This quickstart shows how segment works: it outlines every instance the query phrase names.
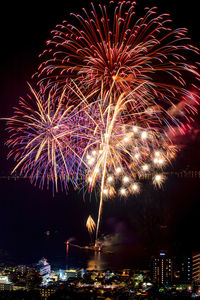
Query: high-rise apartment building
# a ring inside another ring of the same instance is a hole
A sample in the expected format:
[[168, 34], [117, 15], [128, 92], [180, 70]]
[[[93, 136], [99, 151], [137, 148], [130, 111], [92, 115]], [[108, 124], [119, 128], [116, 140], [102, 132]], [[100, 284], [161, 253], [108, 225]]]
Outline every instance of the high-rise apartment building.
[[40, 274], [42, 278], [42, 284], [44, 284], [45, 286], [46, 282], [47, 284], [50, 276], [51, 271], [51, 267], [45, 258], [43, 258], [38, 262], [37, 266]]
[[157, 283], [161, 285], [164, 284], [171, 283], [173, 278], [173, 269], [172, 260], [171, 258], [167, 256], [166, 252], [162, 251], [158, 256], [153, 258], [152, 263], [152, 280]]
[[194, 253], [192, 256], [192, 281], [195, 283], [200, 283], [200, 253]]
[[173, 282], [176, 283], [190, 283], [192, 280], [192, 260], [190, 256], [178, 256], [173, 259], [173, 277], [174, 275]]

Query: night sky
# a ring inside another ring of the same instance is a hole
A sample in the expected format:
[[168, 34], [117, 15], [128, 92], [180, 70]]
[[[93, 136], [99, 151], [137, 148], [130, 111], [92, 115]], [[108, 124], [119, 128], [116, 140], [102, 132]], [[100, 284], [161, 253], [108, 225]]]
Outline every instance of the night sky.
[[[162, 191], [155, 191], [147, 181], [144, 185], [143, 192], [137, 197], [129, 198], [125, 201], [118, 199], [106, 201], [104, 205], [100, 232], [117, 238], [116, 247], [125, 259], [120, 260], [122, 267], [126, 264], [134, 265], [135, 260], [140, 261], [162, 249], [166, 249], [172, 254], [185, 254], [191, 251], [200, 250], [199, 230], [200, 210], [200, 178], [182, 178], [172, 175], [167, 179]], [[88, 197], [83, 201], [82, 194], [70, 189], [68, 195], [60, 192], [53, 197], [51, 191], [42, 190], [31, 185], [28, 179], [9, 180], [1, 178], [0, 183], [1, 198], [0, 213], [0, 260], [10, 260], [28, 263], [35, 262], [44, 255], [51, 261], [61, 260], [65, 258], [65, 251], [64, 242], [72, 236], [78, 244], [89, 244], [89, 237], [84, 224], [89, 214], [96, 216], [97, 204], [94, 197]], [[65, 19], [69, 20], [69, 13], [73, 11], [79, 12], [82, 6], [89, 7], [89, 1], [85, 0], [64, 1], [55, 1], [52, 6], [48, 0], [28, 2], [24, 4], [20, 1], [11, 3], [7, 1], [1, 11], [1, 69], [0, 94], [1, 104], [0, 117], [7, 117], [12, 115], [13, 107], [18, 101], [20, 97], [26, 97], [28, 90], [27, 82], [32, 83], [31, 76], [35, 73], [40, 62], [38, 56], [45, 47], [45, 41], [50, 38], [50, 31]], [[159, 12], [170, 12], [175, 27], [187, 27], [193, 44], [200, 47], [199, 38], [199, 12], [197, 0], [185, 1], [161, 1], [137, 0], [144, 6], [154, 5], [159, 7]], [[200, 142], [198, 118], [190, 135], [183, 137], [184, 147], [173, 164], [170, 170], [200, 170], [200, 159], [199, 150]], [[1, 121], [0, 126], [0, 176], [9, 176], [14, 165], [13, 161], [6, 158], [8, 150], [4, 144], [8, 136], [5, 130], [5, 122]], [[46, 231], [50, 231], [50, 236], [45, 235]], [[114, 260], [113, 256], [110, 261]]]

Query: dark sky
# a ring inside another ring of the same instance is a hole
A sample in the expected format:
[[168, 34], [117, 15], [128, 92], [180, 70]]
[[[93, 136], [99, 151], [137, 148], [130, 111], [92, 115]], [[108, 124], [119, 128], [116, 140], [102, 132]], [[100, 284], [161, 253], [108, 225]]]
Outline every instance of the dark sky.
[[[64, 257], [64, 241], [73, 236], [81, 243], [88, 243], [89, 238], [84, 225], [88, 215], [96, 212], [96, 204], [94, 200], [87, 199], [83, 202], [81, 193], [70, 191], [69, 196], [59, 192], [54, 198], [52, 193], [31, 185], [28, 180], [19, 179], [15, 180], [0, 179], [1, 202], [0, 211], [0, 258], [4, 259], [6, 252], [11, 258], [20, 260], [24, 257], [24, 262], [34, 262], [42, 256], [45, 256], [51, 260]], [[105, 203], [102, 222], [101, 232], [107, 234], [114, 234], [120, 231], [125, 247], [120, 248], [121, 253], [127, 253], [128, 260], [131, 264], [134, 257], [143, 256], [147, 253], [152, 254], [162, 248], [168, 249], [173, 253], [183, 253], [194, 250], [200, 250], [200, 242], [198, 238], [199, 228], [200, 202], [200, 179], [188, 178], [179, 178], [172, 176], [167, 179], [163, 191], [155, 191], [147, 183], [142, 194], [137, 198], [129, 199], [125, 202], [116, 199]], [[45, 42], [50, 36], [50, 31], [59, 23], [66, 19], [71, 11], [80, 11], [81, 7], [89, 5], [89, 1], [84, 0], [62, 1], [57, 0], [52, 4], [48, 1], [36, 1], [24, 3], [20, 1], [11, 2], [7, 1], [1, 11], [1, 48], [0, 89], [1, 106], [0, 117], [6, 117], [12, 115], [12, 108], [18, 101], [19, 97], [25, 97], [28, 90], [27, 83], [31, 81], [31, 75], [36, 71], [40, 61], [38, 57], [45, 47]], [[143, 0], [139, 2], [143, 5], [157, 5], [160, 12], [169, 12], [174, 20], [174, 25], [178, 27], [187, 27], [191, 38], [194, 45], [199, 46], [199, 13], [197, 0], [183, 1], [153, 1]], [[175, 170], [186, 169], [200, 169], [199, 148], [200, 143], [198, 134], [185, 138], [186, 146], [171, 168]], [[9, 175], [14, 165], [13, 160], [6, 161], [7, 148], [4, 144], [6, 140], [5, 123], [1, 122], [0, 127], [0, 176]], [[50, 230], [50, 238], [45, 235], [46, 230]], [[194, 126], [198, 129], [198, 123]]]

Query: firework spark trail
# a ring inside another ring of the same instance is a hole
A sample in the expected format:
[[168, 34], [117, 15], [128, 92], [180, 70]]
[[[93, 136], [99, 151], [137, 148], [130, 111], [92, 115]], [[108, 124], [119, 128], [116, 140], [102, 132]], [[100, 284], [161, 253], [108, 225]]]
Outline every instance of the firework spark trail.
[[65, 94], [65, 89], [60, 97], [55, 97], [53, 90], [46, 97], [45, 90], [39, 93], [30, 87], [34, 100], [31, 96], [29, 100], [20, 99], [19, 107], [15, 108], [15, 113], [13, 117], [7, 119], [8, 123], [8, 129], [10, 133], [10, 138], [7, 142], [10, 149], [8, 157], [13, 157], [18, 162], [12, 172], [13, 173], [16, 169], [20, 168], [20, 174], [23, 174], [31, 179], [32, 183], [36, 184], [39, 179], [39, 185], [42, 189], [46, 180], [48, 188], [51, 181], [52, 183], [53, 192], [58, 190], [58, 180], [62, 186], [67, 187], [67, 183], [72, 177], [74, 167], [78, 158], [78, 152], [76, 148], [77, 145], [73, 141], [76, 137], [77, 128], [75, 127], [74, 118], [76, 112], [72, 106], [63, 105]]
[[91, 234], [95, 231], [96, 225], [94, 221], [90, 215], [89, 216], [87, 220], [86, 225], [86, 226], [90, 235], [93, 235]]
[[[135, 15], [136, 11], [136, 3], [121, 1], [116, 5], [114, 3], [110, 13], [109, 7], [99, 5], [98, 9], [92, 4], [92, 11], [88, 12], [83, 8], [83, 14], [71, 14], [76, 18], [77, 26], [72, 25], [64, 21], [62, 25], [57, 25], [56, 29], [52, 31], [52, 39], [47, 42], [48, 47], [42, 56], [46, 60], [40, 65], [38, 75], [41, 82], [48, 81], [50, 85], [56, 83], [63, 87], [72, 79], [84, 88], [84, 94], [88, 96], [92, 89], [99, 96], [103, 80], [105, 94], [113, 84], [113, 92], [121, 93], [135, 91], [131, 98], [129, 105], [134, 108], [137, 106], [153, 116], [159, 113], [162, 124], [170, 126], [169, 120], [171, 116], [168, 110], [173, 106], [178, 104], [180, 100], [186, 99], [182, 117], [183, 121], [177, 120], [177, 124], [180, 128], [183, 123], [189, 123], [192, 115], [196, 110], [195, 106], [198, 101], [197, 89], [194, 78], [199, 79], [199, 73], [196, 64], [188, 62], [186, 54], [199, 54], [199, 49], [191, 45], [185, 28], [174, 29], [170, 28], [170, 18], [168, 14], [157, 15], [156, 7], [148, 9], [143, 17], [137, 19]], [[188, 90], [187, 83], [188, 75], [193, 78], [193, 93]], [[141, 89], [136, 89], [139, 85]]]

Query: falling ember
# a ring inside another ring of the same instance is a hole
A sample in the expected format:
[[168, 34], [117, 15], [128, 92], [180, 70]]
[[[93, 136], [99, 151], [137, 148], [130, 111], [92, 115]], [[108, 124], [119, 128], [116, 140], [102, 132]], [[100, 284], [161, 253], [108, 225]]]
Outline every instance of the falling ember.
[[95, 160], [93, 157], [89, 159], [88, 164], [91, 166], [94, 164]]
[[92, 177], [90, 175], [88, 178], [88, 182], [91, 183], [92, 183]]
[[131, 193], [135, 194], [140, 192], [140, 188], [138, 184], [137, 183], [133, 183], [130, 187], [130, 193]]
[[121, 196], [126, 196], [127, 194], [127, 190], [125, 188], [121, 188], [119, 191]]
[[128, 183], [129, 181], [129, 177], [125, 176], [123, 178], [123, 183]]
[[161, 158], [158, 160], [158, 164], [161, 165], [163, 165], [165, 161], [163, 160], [165, 159]]
[[125, 143], [129, 142], [129, 138], [127, 137], [125, 137], [124, 140]]
[[154, 153], [155, 157], [160, 157], [160, 152], [159, 151], [155, 151], [155, 155]]
[[116, 173], [119, 174], [121, 173], [121, 168], [118, 167], [116, 170]]
[[142, 170], [144, 171], [148, 171], [149, 170], [149, 166], [146, 164], [142, 166]]
[[104, 195], [107, 196], [108, 196], [108, 189], [104, 189], [103, 192]]
[[65, 241], [66, 247], [66, 256], [68, 256], [69, 252], [69, 241], [67, 241], [66, 243]]
[[147, 132], [143, 131], [141, 134], [141, 138], [144, 139], [146, 139], [148, 137]]
[[86, 225], [86, 226], [90, 235], [95, 231], [96, 225], [94, 221], [91, 216], [90, 214], [87, 220]]
[[164, 158], [157, 158], [157, 157], [153, 159], [154, 164], [158, 164], [156, 165], [160, 166], [164, 165], [165, 161]]
[[114, 181], [114, 180], [113, 176], [109, 176], [107, 179], [108, 182], [110, 183]]
[[140, 157], [140, 154], [138, 153], [133, 156], [137, 159]]
[[158, 187], [161, 188], [163, 183], [164, 182], [166, 177], [165, 176], [164, 174], [156, 174], [153, 178], [153, 184]]
[[138, 127], [134, 126], [133, 127], [133, 132], [136, 133], [138, 132]]
[[109, 195], [110, 197], [114, 197], [116, 195], [116, 191], [114, 187], [112, 185], [109, 189]]

